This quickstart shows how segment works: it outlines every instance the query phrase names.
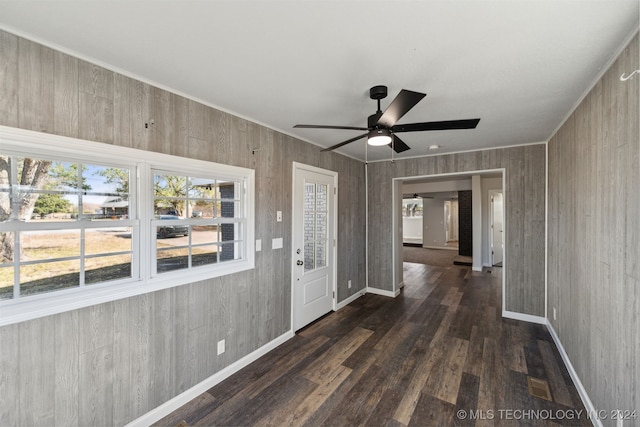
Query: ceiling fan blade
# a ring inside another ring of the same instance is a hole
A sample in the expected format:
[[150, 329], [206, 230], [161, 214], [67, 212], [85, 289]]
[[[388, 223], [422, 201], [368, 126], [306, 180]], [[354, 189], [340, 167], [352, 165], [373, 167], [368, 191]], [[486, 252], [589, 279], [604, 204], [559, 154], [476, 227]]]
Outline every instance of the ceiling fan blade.
[[328, 129], [349, 130], [368, 130], [368, 128], [362, 127], [339, 126], [325, 125], [316, 125], [302, 124], [298, 124], [292, 127], [297, 128], [303, 128], [324, 129]]
[[476, 127], [480, 120], [479, 118], [475, 119], [457, 120], [443, 121], [425, 122], [421, 123], [403, 124], [393, 126], [391, 129], [394, 133], [397, 132], [430, 131], [460, 129], [472, 129]]
[[401, 153], [402, 152], [410, 149], [410, 147], [396, 135], [393, 135], [393, 142], [388, 145], [397, 153]]
[[331, 151], [362, 138], [366, 137], [369, 134], [367, 133], [360, 135], [342, 142], [330, 147], [321, 150], [322, 152]]
[[390, 128], [395, 125], [397, 121], [416, 105], [420, 100], [426, 96], [426, 94], [402, 89], [401, 91], [386, 109], [378, 121], [378, 125]]

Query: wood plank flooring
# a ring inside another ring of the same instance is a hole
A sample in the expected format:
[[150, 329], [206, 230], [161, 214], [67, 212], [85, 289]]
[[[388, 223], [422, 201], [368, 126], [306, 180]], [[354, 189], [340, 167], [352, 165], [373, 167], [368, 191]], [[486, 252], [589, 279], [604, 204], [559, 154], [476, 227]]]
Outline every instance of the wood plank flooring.
[[[495, 267], [491, 272], [473, 272], [467, 267], [443, 267], [405, 263], [405, 289], [396, 299], [367, 294], [337, 312], [329, 314], [297, 333], [295, 337], [164, 418], [157, 425], [177, 426], [239, 425], [246, 426], [323, 426], [488, 425], [590, 425], [585, 410], [551, 337], [544, 326], [501, 318], [501, 271]], [[547, 381], [551, 392], [551, 401], [529, 394], [528, 376]]]
[[459, 255], [457, 250], [440, 249], [436, 249], [408, 246], [403, 246], [403, 261], [405, 262], [418, 263], [436, 266], [446, 267], [454, 265], [466, 265], [470, 266], [472, 263], [472, 257]]

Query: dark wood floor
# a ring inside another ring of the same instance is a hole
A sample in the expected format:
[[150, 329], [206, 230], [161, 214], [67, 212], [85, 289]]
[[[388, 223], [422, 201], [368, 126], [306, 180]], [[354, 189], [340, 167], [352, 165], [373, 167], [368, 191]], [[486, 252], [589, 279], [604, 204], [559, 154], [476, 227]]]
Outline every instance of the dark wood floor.
[[[305, 425], [309, 426], [400, 425], [590, 425], [577, 392], [549, 334], [544, 326], [501, 318], [501, 270], [494, 268], [492, 272], [473, 272], [467, 267], [441, 267], [406, 263], [405, 268], [405, 287], [401, 295], [395, 299], [368, 294], [300, 331], [293, 338], [160, 421], [157, 425], [249, 425], [272, 426]], [[542, 380], [549, 385], [551, 401], [530, 395], [529, 377]]]
[[446, 267], [456, 265], [472, 265], [472, 257], [459, 255], [457, 250], [440, 249], [436, 249], [408, 246], [403, 246], [403, 261], [406, 262], [426, 264], [428, 265]]

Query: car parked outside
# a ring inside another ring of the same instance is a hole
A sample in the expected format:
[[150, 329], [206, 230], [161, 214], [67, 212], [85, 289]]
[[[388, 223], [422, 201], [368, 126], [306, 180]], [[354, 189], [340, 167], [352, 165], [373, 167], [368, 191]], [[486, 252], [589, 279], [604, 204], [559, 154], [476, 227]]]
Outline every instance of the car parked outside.
[[[157, 226], [157, 238], [165, 238], [181, 236], [188, 236], [189, 232], [189, 226], [180, 224], [181, 225], [165, 225]], [[157, 215], [155, 219], [164, 220], [180, 220], [181, 218], [175, 215]]]

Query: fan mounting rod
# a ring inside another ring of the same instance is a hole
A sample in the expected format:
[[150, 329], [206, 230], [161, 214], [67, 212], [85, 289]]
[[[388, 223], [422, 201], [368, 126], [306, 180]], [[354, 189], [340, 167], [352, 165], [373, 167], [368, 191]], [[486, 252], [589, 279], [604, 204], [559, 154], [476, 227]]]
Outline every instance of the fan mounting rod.
[[377, 107], [378, 113], [381, 112], [380, 104], [380, 100], [386, 98], [388, 93], [388, 89], [386, 86], [382, 85], [377, 85], [379, 86], [375, 86], [370, 89], [370, 98], [376, 100], [377, 100]]

